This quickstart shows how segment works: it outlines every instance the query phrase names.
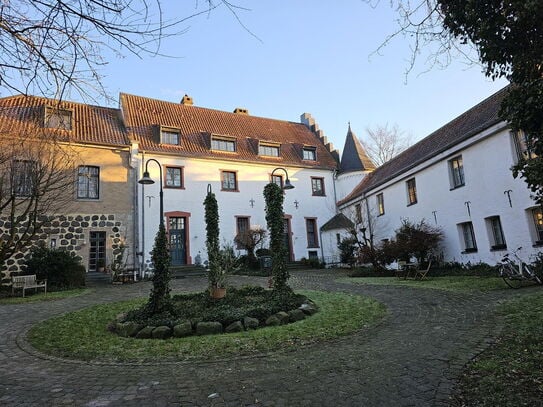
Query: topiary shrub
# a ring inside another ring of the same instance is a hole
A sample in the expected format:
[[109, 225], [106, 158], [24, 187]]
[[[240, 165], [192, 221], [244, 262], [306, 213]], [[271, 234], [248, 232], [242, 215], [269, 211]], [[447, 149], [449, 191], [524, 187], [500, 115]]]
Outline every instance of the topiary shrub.
[[30, 275], [35, 274], [38, 280], [47, 279], [48, 285], [52, 289], [64, 289], [81, 287], [85, 285], [85, 268], [81, 263], [81, 258], [70, 252], [58, 249], [50, 249], [42, 245], [40, 245], [31, 249], [30, 254], [30, 258], [25, 261], [25, 270], [24, 274]]

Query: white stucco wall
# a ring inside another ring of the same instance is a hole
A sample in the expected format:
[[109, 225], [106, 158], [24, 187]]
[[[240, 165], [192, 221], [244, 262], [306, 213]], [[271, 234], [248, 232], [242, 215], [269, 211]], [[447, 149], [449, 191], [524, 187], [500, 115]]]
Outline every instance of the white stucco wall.
[[[384, 198], [385, 214], [376, 218], [375, 234], [378, 239], [391, 238], [403, 218], [415, 222], [425, 219], [429, 224], [439, 226], [445, 234], [442, 247], [445, 260], [466, 263], [484, 262], [494, 264], [501, 259], [504, 253], [522, 247], [520, 254], [525, 261], [541, 249], [533, 246], [536, 240], [535, 230], [529, 209], [535, 206], [525, 182], [520, 179], [514, 179], [510, 169], [516, 160], [516, 153], [510, 132], [503, 124], [499, 124], [405, 173], [388, 183], [379, 187], [367, 194], [368, 204], [376, 212], [376, 194], [383, 193]], [[488, 223], [485, 219], [492, 216], [499, 216], [507, 246], [505, 250], [491, 250], [493, 238]], [[458, 223], [472, 221], [477, 245], [477, 253], [463, 253], [463, 239], [460, 234]], [[465, 180], [465, 185], [451, 190], [449, 159], [462, 155]], [[408, 207], [406, 181], [412, 177], [416, 178], [417, 194], [417, 203]], [[342, 208], [343, 212], [349, 213], [360, 199], [351, 202]], [[504, 191], [510, 191], [511, 207]], [[470, 214], [468, 214], [466, 201], [470, 203]]]
[[[263, 189], [269, 181], [271, 172], [282, 164], [275, 166], [243, 163], [231, 161], [207, 160], [152, 155], [146, 154], [144, 159], [155, 158], [164, 166], [184, 166], [184, 189], [164, 188], [164, 210], [166, 214], [173, 211], [190, 213], [188, 241], [190, 248], [188, 263], [193, 264], [198, 253], [204, 262], [207, 258], [205, 243], [206, 238], [203, 203], [210, 183], [216, 196], [219, 207], [221, 241], [233, 242], [236, 231], [236, 216], [250, 217], [250, 226], [259, 225], [266, 229], [265, 208]], [[306, 217], [317, 219], [317, 229], [335, 213], [333, 171], [286, 167], [291, 182], [296, 188], [285, 191], [284, 209], [285, 215], [290, 217], [293, 251], [295, 260], [308, 256], [308, 251], [317, 251], [320, 258], [322, 248], [307, 248]], [[144, 190], [145, 199], [143, 205], [144, 218], [140, 223], [144, 228], [144, 254], [146, 259], [150, 259], [150, 253], [159, 222], [159, 170], [157, 165], [151, 162], [148, 166], [151, 178], [157, 182], [153, 185], [145, 185]], [[237, 172], [238, 192], [221, 191], [220, 170]], [[325, 196], [312, 196], [311, 177], [323, 177], [325, 184]], [[142, 186], [139, 184], [139, 217], [142, 218]], [[284, 175], [283, 171], [276, 171], [275, 175]], [[147, 196], [152, 196], [150, 205]], [[297, 209], [295, 201], [299, 202]], [[141, 169], [141, 155], [139, 168]], [[252, 207], [251, 200], [255, 200]]]

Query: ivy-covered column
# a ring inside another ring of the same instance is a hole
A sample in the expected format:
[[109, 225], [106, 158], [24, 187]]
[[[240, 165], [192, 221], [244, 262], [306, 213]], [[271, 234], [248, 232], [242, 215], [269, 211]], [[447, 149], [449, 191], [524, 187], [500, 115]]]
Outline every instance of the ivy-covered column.
[[211, 192], [211, 186], [209, 185], [206, 197], [204, 201], [206, 229], [206, 246], [208, 254], [208, 279], [209, 287], [217, 287], [219, 268], [218, 259], [220, 247], [219, 246], [219, 221], [218, 204], [214, 193]]
[[287, 251], [285, 247], [283, 238], [284, 232], [283, 228], [284, 222], [283, 204], [284, 196], [282, 190], [276, 183], [268, 183], [264, 189], [264, 194], [266, 205], [266, 215], [267, 227], [270, 234], [270, 249], [272, 256], [272, 267], [273, 289], [278, 291], [282, 291], [289, 288], [287, 283], [289, 276], [286, 259]]
[[170, 273], [169, 269], [170, 263], [170, 254], [168, 248], [166, 233], [164, 225], [161, 221], [155, 240], [154, 246], [151, 253], [151, 257], [154, 267], [154, 272], [152, 280], [153, 285], [148, 304], [148, 311], [151, 315], [160, 313], [168, 309], [170, 302], [170, 287], [169, 289]]

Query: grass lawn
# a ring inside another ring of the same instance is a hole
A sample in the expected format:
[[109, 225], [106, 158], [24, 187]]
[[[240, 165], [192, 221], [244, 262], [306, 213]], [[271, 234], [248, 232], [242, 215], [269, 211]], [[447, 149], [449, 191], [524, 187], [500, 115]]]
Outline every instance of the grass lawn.
[[501, 305], [499, 310], [505, 319], [505, 328], [497, 343], [484, 352], [471, 362], [465, 370], [461, 380], [460, 391], [457, 401], [459, 405], [468, 406], [501, 406], [505, 407], [524, 406], [543, 406], [543, 292], [538, 292]]
[[430, 277], [424, 280], [405, 280], [394, 277], [352, 277], [339, 279], [339, 281], [359, 284], [403, 286], [412, 287], [437, 289], [455, 291], [488, 291], [493, 290], [510, 289], [500, 277], [476, 276], [443, 276], [441, 277]]
[[374, 300], [364, 297], [345, 294], [303, 290], [299, 291], [317, 303], [320, 308], [318, 313], [300, 322], [238, 333], [157, 340], [126, 338], [120, 337], [106, 330], [106, 326], [118, 313], [140, 306], [146, 299], [141, 299], [96, 306], [68, 314], [45, 321], [33, 327], [28, 334], [28, 340], [36, 348], [42, 352], [62, 357], [86, 360], [115, 361], [148, 360], [166, 359], [170, 360], [209, 359], [252, 354], [282, 349], [296, 349], [301, 345], [346, 335], [375, 323], [386, 315], [385, 307]]
[[49, 292], [45, 295], [43, 291], [36, 294], [28, 294], [24, 297], [8, 297], [0, 299], [0, 304], [20, 304], [33, 302], [46, 301], [50, 301], [87, 294], [93, 290], [84, 288], [74, 289], [61, 291]]

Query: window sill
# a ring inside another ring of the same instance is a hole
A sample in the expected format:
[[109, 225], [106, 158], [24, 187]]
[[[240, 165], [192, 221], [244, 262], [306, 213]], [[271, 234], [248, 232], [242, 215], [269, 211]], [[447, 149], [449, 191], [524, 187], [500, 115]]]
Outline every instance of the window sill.
[[321, 247], [317, 245], [318, 246], [307, 246], [307, 249], [317, 249]]
[[377, 217], [384, 216], [385, 214], [385, 212], [378, 214]]
[[186, 188], [183, 186], [164, 186], [164, 189], [172, 189], [183, 190]]
[[465, 249], [465, 250], [461, 252], [461, 254], [465, 254], [474, 253], [478, 252], [478, 249], [476, 248], [472, 248], [468, 249]]
[[543, 247], [543, 241], [541, 240], [537, 241], [531, 246], [535, 248], [536, 247]]
[[491, 252], [498, 251], [502, 251], [507, 249], [507, 246], [505, 245], [493, 245], [495, 246], [491, 246], [490, 250]]
[[312, 194], [312, 196], [317, 197], [326, 197], [326, 195], [324, 194]]
[[221, 189], [221, 192], [240, 192], [239, 189]]
[[461, 184], [461, 185], [451, 187], [450, 190], [451, 191], [461, 188], [465, 186], [465, 184]]
[[416, 201], [415, 202], [409, 203], [408, 202], [407, 207], [415, 205], [419, 202]]

